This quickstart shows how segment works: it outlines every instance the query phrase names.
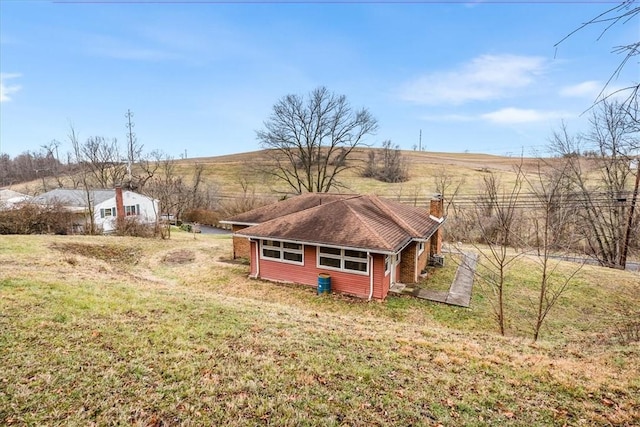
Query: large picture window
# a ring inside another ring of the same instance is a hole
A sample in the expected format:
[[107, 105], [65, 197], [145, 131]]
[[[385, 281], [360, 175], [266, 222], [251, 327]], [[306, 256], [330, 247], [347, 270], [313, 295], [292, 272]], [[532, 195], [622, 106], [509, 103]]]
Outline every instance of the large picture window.
[[299, 264], [303, 264], [303, 245], [294, 243], [269, 240], [262, 240], [261, 258], [284, 262]]
[[318, 266], [333, 269], [352, 272], [356, 272], [365, 274], [368, 273], [368, 264], [367, 253], [363, 251], [326, 247], [318, 247]]

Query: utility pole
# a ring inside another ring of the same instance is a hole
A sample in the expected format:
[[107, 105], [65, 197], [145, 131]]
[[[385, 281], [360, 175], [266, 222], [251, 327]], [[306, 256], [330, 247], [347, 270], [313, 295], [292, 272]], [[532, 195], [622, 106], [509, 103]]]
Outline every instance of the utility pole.
[[418, 151], [422, 152], [422, 131], [420, 128], [419, 137], [419, 149]]
[[127, 172], [129, 185], [129, 189], [131, 187], [132, 179], [132, 173], [131, 168], [134, 161], [134, 145], [136, 138], [133, 128], [136, 124], [132, 122], [132, 118], [135, 114], [128, 109], [125, 115], [127, 122], [126, 124], [127, 130], [128, 147], [127, 152]]
[[626, 262], [627, 258], [628, 250], [633, 222], [635, 207], [638, 196], [640, 184], [640, 156], [636, 158], [636, 179], [631, 201], [631, 206], [629, 212], [628, 220], [625, 238], [621, 254], [620, 264], [623, 269], [626, 269]]

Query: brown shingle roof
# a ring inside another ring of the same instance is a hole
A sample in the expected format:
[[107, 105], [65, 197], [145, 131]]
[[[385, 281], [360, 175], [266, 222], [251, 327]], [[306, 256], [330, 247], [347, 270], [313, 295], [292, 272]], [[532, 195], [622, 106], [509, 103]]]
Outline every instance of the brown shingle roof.
[[308, 193], [290, 198], [245, 212], [234, 216], [223, 221], [223, 223], [240, 224], [258, 224], [293, 213], [301, 211], [338, 200], [346, 198], [353, 197], [354, 195], [327, 193]]
[[442, 223], [431, 218], [427, 209], [408, 206], [371, 195], [366, 196], [347, 196], [300, 211], [281, 216], [263, 223], [240, 230], [236, 234], [248, 237], [286, 240], [356, 248], [376, 251], [396, 252], [413, 239], [428, 239]]

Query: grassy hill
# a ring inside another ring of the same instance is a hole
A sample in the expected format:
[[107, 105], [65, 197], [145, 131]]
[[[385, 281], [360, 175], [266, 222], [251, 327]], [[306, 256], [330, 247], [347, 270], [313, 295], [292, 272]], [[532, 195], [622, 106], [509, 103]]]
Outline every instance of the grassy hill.
[[636, 314], [640, 305], [640, 276], [635, 273], [585, 266], [554, 312], [540, 342], [532, 346], [528, 324], [533, 287], [528, 278], [526, 257], [513, 270], [508, 291], [509, 336], [497, 336], [490, 305], [490, 290], [476, 284], [470, 309], [455, 308], [406, 297], [391, 297], [383, 303], [363, 301], [337, 295], [316, 296], [313, 289], [247, 279], [248, 266], [224, 262], [231, 252], [230, 237], [174, 233], [171, 240], [76, 236], [0, 236], [0, 425], [9, 425], [373, 425], [638, 425], [640, 421], [640, 347]]
[[[459, 179], [464, 179], [463, 193], [474, 193], [478, 191], [477, 184], [487, 171], [493, 171], [504, 177], [507, 182], [513, 174], [513, 168], [521, 159], [517, 157], [505, 157], [482, 154], [442, 153], [407, 151], [402, 152], [408, 164], [410, 178], [408, 182], [393, 184], [383, 183], [370, 178], [360, 177], [360, 170], [367, 158], [368, 148], [362, 148], [355, 151], [349, 163], [353, 168], [344, 172], [340, 180], [344, 187], [341, 191], [359, 193], [374, 193], [382, 196], [395, 197], [403, 197], [418, 196], [422, 198], [430, 197], [435, 191], [434, 175], [443, 170]], [[184, 159], [176, 159], [177, 171], [187, 179], [192, 175], [193, 166], [197, 164], [204, 166], [204, 176], [208, 184], [215, 186], [219, 194], [224, 197], [241, 194], [243, 190], [241, 182], [247, 183], [256, 194], [276, 197], [275, 192], [289, 190], [259, 171], [265, 169], [266, 161], [264, 150], [230, 155]], [[43, 186], [42, 179], [13, 186], [14, 190], [33, 194], [42, 192]], [[45, 184], [49, 190], [59, 185], [53, 178], [46, 178]], [[533, 167], [536, 159], [527, 158], [524, 166]], [[71, 186], [71, 181], [63, 178], [65, 185]]]
[[[349, 164], [354, 167], [341, 174], [340, 183], [345, 186], [341, 191], [359, 193], [373, 193], [383, 196], [393, 197], [418, 195], [429, 198], [435, 191], [434, 175], [443, 170], [457, 178], [464, 179], [465, 183], [462, 188], [465, 193], [477, 193], [477, 184], [488, 170], [496, 172], [507, 180], [513, 175], [513, 167], [520, 162], [520, 158], [496, 156], [484, 154], [420, 152], [416, 151], [403, 151], [402, 154], [408, 165], [410, 178], [408, 182], [393, 184], [380, 182], [370, 178], [360, 177], [360, 171], [366, 160], [370, 148], [362, 148], [355, 151], [350, 159]], [[242, 190], [239, 183], [243, 178], [253, 185], [257, 193], [268, 194], [276, 190], [286, 190], [288, 189], [260, 173], [266, 163], [265, 151], [252, 152], [224, 156], [188, 159], [179, 161], [183, 171], [187, 172], [194, 163], [205, 165], [206, 174], [210, 181], [217, 184], [223, 194], [238, 193]], [[533, 167], [536, 159], [524, 158], [525, 166]]]

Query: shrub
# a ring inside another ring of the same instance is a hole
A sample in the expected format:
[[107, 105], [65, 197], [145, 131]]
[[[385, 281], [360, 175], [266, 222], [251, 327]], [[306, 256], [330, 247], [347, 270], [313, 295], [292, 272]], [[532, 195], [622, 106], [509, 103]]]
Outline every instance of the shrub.
[[28, 203], [15, 208], [0, 211], [0, 234], [66, 234], [73, 231], [73, 224], [77, 216], [60, 205], [50, 205], [44, 206]]

